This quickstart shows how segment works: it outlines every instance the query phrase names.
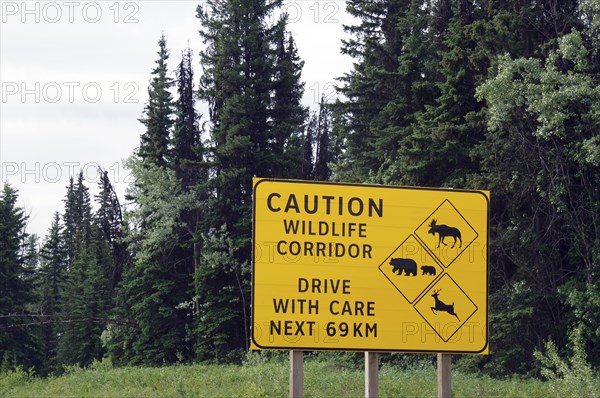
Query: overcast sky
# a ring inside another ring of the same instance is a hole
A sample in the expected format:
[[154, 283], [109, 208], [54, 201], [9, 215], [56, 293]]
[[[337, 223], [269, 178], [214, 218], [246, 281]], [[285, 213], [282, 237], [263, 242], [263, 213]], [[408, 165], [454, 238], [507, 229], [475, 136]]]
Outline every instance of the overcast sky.
[[[82, 169], [92, 193], [97, 192], [97, 166], [107, 169], [121, 200], [130, 179], [121, 162], [138, 146], [143, 127], [138, 121], [147, 100], [147, 88], [158, 48], [157, 43], [161, 33], [165, 33], [170, 54], [169, 69], [173, 71], [188, 43], [193, 51], [196, 82], [200, 73], [197, 53], [203, 47], [198, 32], [200, 26], [195, 14], [196, 6], [207, 6], [203, 1], [1, 1], [0, 46], [0, 175], [2, 183], [8, 182], [19, 191], [20, 203], [29, 215], [28, 232], [46, 236], [54, 211], [63, 212], [63, 200], [69, 179]], [[294, 35], [300, 55], [305, 62], [302, 78], [305, 83], [304, 104], [314, 109], [321, 95], [333, 97], [335, 78], [351, 69], [352, 59], [340, 54], [340, 40], [345, 36], [342, 25], [350, 21], [344, 1], [284, 0], [284, 9], [290, 16], [288, 28]], [[206, 114], [204, 104], [197, 104], [201, 113]]]

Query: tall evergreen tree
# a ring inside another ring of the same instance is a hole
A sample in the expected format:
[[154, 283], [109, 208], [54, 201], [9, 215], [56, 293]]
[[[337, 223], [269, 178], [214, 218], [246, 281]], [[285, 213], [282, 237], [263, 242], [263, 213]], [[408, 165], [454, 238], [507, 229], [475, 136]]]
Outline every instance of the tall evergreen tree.
[[178, 97], [174, 104], [175, 114], [174, 130], [171, 141], [171, 153], [177, 178], [181, 180], [183, 191], [188, 192], [194, 186], [206, 179], [205, 167], [203, 163], [204, 149], [200, 130], [198, 125], [200, 117], [197, 112], [195, 106], [194, 75], [192, 65], [192, 51], [188, 48], [183, 54], [177, 70], [177, 78], [176, 82]]
[[432, 80], [436, 70], [429, 61], [435, 52], [431, 51], [432, 34], [428, 27], [429, 15], [421, 0], [402, 1], [394, 0], [375, 3], [363, 0], [350, 0], [347, 4], [347, 11], [359, 21], [357, 25], [344, 27], [352, 35], [351, 39], [343, 41], [342, 52], [356, 59], [353, 70], [340, 79], [343, 84], [339, 91], [347, 98], [335, 106], [340, 115], [339, 132], [345, 144], [345, 154], [336, 168], [337, 178], [356, 181], [372, 180], [389, 182], [395, 178], [393, 170], [388, 170], [398, 158], [397, 153], [400, 141], [410, 133], [410, 127], [417, 115], [432, 99], [434, 88]]
[[186, 195], [181, 192], [181, 186], [173, 171], [153, 164], [143, 163], [141, 159], [131, 156], [127, 164], [136, 182], [128, 189], [128, 196], [136, 198], [137, 206], [126, 214], [131, 226], [129, 237], [132, 241], [134, 256], [131, 266], [125, 269], [118, 293], [120, 306], [119, 315], [137, 323], [137, 326], [127, 325], [113, 327], [111, 333], [111, 353], [116, 363], [125, 364], [159, 365], [189, 358], [190, 354], [188, 334], [190, 319], [188, 310], [179, 305], [191, 300], [191, 276], [189, 270], [181, 268], [179, 259], [173, 255], [178, 252], [179, 242], [172, 236], [181, 222], [180, 216], [195, 200], [193, 192]]
[[149, 99], [144, 111], [144, 117], [139, 120], [146, 126], [146, 130], [142, 135], [138, 155], [143, 159], [160, 166], [165, 166], [168, 159], [168, 151], [169, 137], [173, 123], [172, 117], [173, 111], [173, 101], [170, 89], [173, 84], [173, 80], [168, 77], [168, 68], [167, 63], [169, 56], [166, 44], [166, 39], [163, 33], [158, 42], [159, 47], [158, 56], [155, 67], [152, 72], [152, 77], [148, 91]]
[[106, 171], [99, 169], [100, 180], [99, 181], [99, 192], [95, 197], [99, 207], [95, 214], [95, 220], [102, 234], [102, 238], [106, 241], [109, 246], [112, 260], [109, 264], [109, 268], [105, 270], [113, 292], [121, 279], [124, 268], [130, 263], [130, 256], [125, 238], [126, 225], [124, 221], [120, 202]]
[[400, 182], [411, 185], [445, 186], [465, 187], [470, 174], [477, 171], [477, 165], [472, 161], [470, 153], [474, 145], [483, 140], [483, 124], [477, 114], [483, 106], [474, 98], [476, 81], [481, 79], [486, 70], [475, 70], [469, 58], [475, 45], [467, 36], [467, 26], [476, 20], [474, 7], [469, 0], [456, 2], [441, 2], [432, 21], [436, 30], [433, 40], [437, 45], [437, 53], [434, 61], [437, 66], [437, 73], [433, 82], [437, 87], [435, 102], [426, 105], [422, 113], [417, 115], [409, 133], [402, 140], [399, 149], [399, 159], [394, 166]]
[[314, 180], [314, 157], [315, 159], [314, 148], [316, 147], [317, 127], [318, 119], [316, 113], [312, 113], [309, 117], [304, 137], [302, 151], [303, 155], [302, 159], [301, 178], [305, 180]]
[[[134, 254], [131, 266], [126, 269], [118, 291], [119, 303], [118, 316], [137, 322], [137, 326], [129, 325], [112, 326], [109, 334], [109, 349], [116, 363], [156, 365], [190, 359], [192, 355], [191, 326], [192, 318], [187, 303], [193, 301], [192, 278], [199, 256], [199, 234], [197, 230], [199, 223], [206, 173], [203, 161], [204, 150], [202, 145], [194, 99], [191, 54], [189, 50], [184, 55], [177, 71], [177, 89], [179, 96], [175, 102], [164, 94], [163, 101], [150, 101], [146, 108], [147, 119], [142, 120], [147, 129], [142, 138], [154, 136], [166, 139], [160, 156], [149, 156], [143, 151], [129, 158], [127, 165], [135, 179], [128, 191], [128, 197], [136, 202], [136, 206], [125, 215], [131, 223], [128, 239]], [[164, 37], [159, 41], [160, 57], [153, 82], [160, 82], [160, 88], [165, 90], [173, 84], [166, 76], [166, 48]]]
[[0, 292], [0, 349], [2, 361], [14, 366], [21, 365], [28, 368], [39, 365], [38, 361], [39, 349], [35, 333], [26, 326], [18, 326], [23, 323], [23, 316], [29, 314], [31, 306], [34, 301], [32, 296], [33, 290], [31, 275], [26, 263], [25, 252], [28, 235], [25, 230], [27, 218], [23, 209], [17, 205], [18, 193], [9, 185], [5, 183], [0, 194]]
[[181, 193], [196, 196], [196, 203], [186, 207], [179, 216], [181, 222], [174, 232], [179, 245], [174, 256], [178, 258], [180, 263], [180, 269], [190, 275], [197, 269], [200, 253], [200, 231], [204, 222], [205, 206], [207, 199], [207, 192], [208, 167], [205, 157], [205, 149], [198, 123], [200, 118], [195, 106], [194, 75], [192, 65], [192, 50], [188, 48], [183, 54], [177, 72], [177, 87], [178, 97], [175, 105], [176, 111], [176, 116], [172, 142], [171, 156], [176, 177], [180, 180]]
[[67, 191], [65, 202], [64, 220], [65, 226], [62, 232], [65, 244], [67, 271], [60, 299], [60, 336], [57, 349], [57, 365], [72, 364], [87, 365], [95, 358], [100, 358], [103, 354], [99, 338], [109, 311], [111, 294], [110, 294], [107, 270], [111, 267], [107, 261], [110, 255], [107, 243], [93, 217], [89, 189], [85, 184], [82, 170], [75, 184], [71, 178]]
[[38, 308], [36, 312], [42, 315], [43, 324], [41, 332], [42, 351], [44, 368], [42, 374], [57, 370], [57, 360], [58, 336], [60, 328], [56, 322], [61, 312], [61, 298], [65, 284], [67, 272], [67, 259], [60, 221], [60, 214], [56, 212], [40, 252]]
[[[196, 9], [202, 28], [200, 32], [207, 49], [201, 52], [201, 63], [204, 69], [199, 92], [201, 99], [208, 101], [211, 126], [211, 177], [208, 227], [220, 231], [223, 225], [227, 225], [227, 235], [237, 248], [235, 264], [244, 264], [250, 257], [252, 176], [277, 177], [299, 176], [301, 167], [300, 134], [304, 120], [300, 120], [303, 111], [298, 102], [302, 88], [299, 82], [300, 61], [297, 57], [293, 43], [282, 41], [285, 21], [270, 27], [267, 20], [283, 2], [258, 0], [209, 0], [206, 7]], [[249, 279], [236, 280], [235, 273], [229, 273], [214, 265], [210, 270], [198, 270], [200, 277], [196, 278], [196, 290], [202, 293], [199, 302], [209, 301], [209, 295], [221, 295], [229, 291], [229, 300], [200, 308], [200, 317], [217, 318], [226, 302], [228, 317], [215, 328], [199, 322], [196, 333], [206, 341], [218, 342], [216, 349], [206, 350], [204, 346], [198, 347], [198, 352], [224, 352], [247, 347], [248, 307]]]
[[275, 53], [273, 77], [273, 96], [271, 108], [271, 135], [269, 139], [270, 145], [269, 151], [273, 159], [274, 168], [270, 175], [272, 177], [300, 177], [298, 172], [295, 176], [293, 172], [298, 170], [301, 157], [301, 140], [303, 127], [308, 116], [308, 110], [300, 104], [304, 91], [304, 84], [301, 80], [301, 74], [304, 63], [300, 58], [292, 35], [285, 33], [286, 19], [285, 14], [275, 28], [273, 40]]
[[336, 152], [335, 143], [333, 139], [333, 122], [331, 110], [328, 107], [323, 96], [320, 103], [318, 116], [316, 141], [317, 145], [316, 152], [316, 158], [314, 168], [314, 180], [328, 181], [332, 174], [330, 163], [336, 160]]
[[79, 246], [82, 242], [89, 243], [92, 223], [91, 208], [89, 190], [84, 183], [83, 171], [80, 171], [76, 184], [71, 176], [65, 200], [65, 206], [63, 218], [64, 222], [63, 236], [65, 243], [68, 265], [72, 262], [78, 252]]
[[106, 262], [111, 261], [108, 245], [101, 236], [99, 229], [95, 228], [89, 243], [84, 242], [79, 246], [78, 251], [70, 267], [62, 294], [61, 330], [57, 352], [58, 364], [88, 366], [93, 360], [103, 358], [104, 352], [100, 338], [106, 324], [110, 311], [111, 301], [109, 281], [104, 272], [107, 266]]

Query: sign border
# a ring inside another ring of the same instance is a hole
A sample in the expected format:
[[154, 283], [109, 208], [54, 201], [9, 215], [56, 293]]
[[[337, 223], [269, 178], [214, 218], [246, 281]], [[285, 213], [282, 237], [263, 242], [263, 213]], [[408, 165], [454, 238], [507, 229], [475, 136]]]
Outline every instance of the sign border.
[[[450, 188], [416, 187], [396, 185], [383, 185], [377, 184], [303, 180], [254, 177], [252, 193], [253, 197], [252, 206], [252, 266], [250, 334], [251, 343], [260, 349], [269, 350], [319, 351], [376, 352], [434, 353], [453, 354], [480, 354], [489, 348], [489, 270], [490, 202], [490, 192], [483, 190], [475, 190]], [[486, 243], [485, 286], [486, 296], [485, 300], [486, 336], [484, 346], [479, 350], [460, 351], [456, 350], [427, 350], [419, 349], [411, 350], [368, 348], [358, 348], [338, 347], [333, 348], [319, 347], [285, 346], [264, 346], [256, 342], [254, 338], [255, 298], [255, 256], [256, 208], [257, 204], [256, 197], [256, 191], [259, 185], [264, 182], [271, 182], [291, 184], [318, 185], [330, 185], [352, 187], [361, 187], [384, 189], [418, 191], [450, 192], [455, 193], [480, 194], [485, 198], [487, 206], [486, 226], [487, 230]]]

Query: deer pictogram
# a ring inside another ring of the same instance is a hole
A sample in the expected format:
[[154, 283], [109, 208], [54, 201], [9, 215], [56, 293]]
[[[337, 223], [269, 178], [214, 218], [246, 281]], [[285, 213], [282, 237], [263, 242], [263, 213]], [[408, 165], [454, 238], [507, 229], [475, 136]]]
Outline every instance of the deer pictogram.
[[430, 228], [428, 232], [429, 233], [435, 236], [435, 233], [437, 233], [439, 238], [437, 248], [439, 248], [440, 244], [448, 245], [444, 241], [445, 237], [450, 237], [454, 238], [454, 242], [451, 248], [455, 248], [454, 247], [457, 241], [457, 239], [460, 240], [460, 247], [462, 247], [462, 242], [461, 233], [458, 228], [452, 227], [445, 225], [437, 225], [437, 220], [433, 219], [429, 225]]
[[454, 303], [451, 305], [446, 304], [441, 301], [438, 297], [441, 290], [442, 289], [437, 289], [439, 290], [434, 290], [434, 292], [432, 295], [435, 301], [435, 307], [431, 307], [432, 312], [436, 315], [437, 315], [436, 311], [442, 311], [446, 312], [451, 315], [455, 316], [460, 323], [460, 320], [454, 310]]

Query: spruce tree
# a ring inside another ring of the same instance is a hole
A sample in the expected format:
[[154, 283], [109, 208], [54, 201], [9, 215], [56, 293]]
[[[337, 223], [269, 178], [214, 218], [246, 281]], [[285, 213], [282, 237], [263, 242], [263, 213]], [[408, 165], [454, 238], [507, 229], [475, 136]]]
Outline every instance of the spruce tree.
[[[174, 102], [169, 95], [158, 96], [146, 106], [146, 119], [141, 121], [147, 126], [141, 142], [155, 136], [157, 141], [164, 142], [159, 156], [142, 150], [128, 159], [127, 166], [131, 171], [134, 181], [127, 194], [137, 205], [125, 215], [131, 223], [128, 237], [133, 254], [131, 265], [124, 272], [118, 291], [118, 307], [115, 313], [137, 325], [112, 325], [106, 336], [110, 352], [115, 363], [155, 365], [191, 359], [192, 355], [190, 335], [192, 317], [187, 304], [193, 300], [191, 281], [199, 254], [199, 235], [196, 231], [199, 220], [199, 204], [203, 195], [200, 188], [204, 183], [203, 150], [194, 103], [191, 55], [189, 50], [184, 55], [177, 72], [178, 99]], [[166, 75], [167, 50], [163, 36], [160, 42], [159, 60], [152, 86], [166, 91], [173, 83]]]
[[138, 157], [131, 157], [127, 163], [136, 182], [128, 189], [128, 195], [136, 199], [137, 207], [126, 214], [132, 226], [129, 235], [134, 253], [131, 265], [125, 269], [118, 290], [118, 316], [136, 324], [111, 325], [109, 347], [113, 359], [117, 364], [147, 365], [157, 366], [166, 363], [172, 363], [190, 357], [189, 343], [186, 339], [190, 321], [189, 310], [179, 307], [182, 303], [190, 301], [191, 297], [190, 287], [191, 277], [188, 270], [183, 270], [178, 258], [174, 256], [180, 243], [173, 234], [180, 221], [179, 217], [186, 205], [188, 197], [181, 192], [180, 182], [176, 177], [174, 171], [153, 164], [143, 163]]
[[111, 295], [107, 270], [111, 268], [108, 261], [110, 254], [108, 245], [92, 216], [89, 190], [86, 185], [81, 171], [75, 185], [72, 178], [67, 190], [64, 215], [65, 227], [61, 234], [65, 237], [67, 270], [64, 287], [60, 299], [60, 336], [57, 349], [57, 364], [62, 365], [77, 364], [85, 367], [94, 359], [99, 358], [104, 354], [100, 344], [100, 336], [109, 312]]
[[0, 316], [0, 350], [2, 357], [2, 361], [10, 366], [20, 365], [26, 368], [38, 366], [39, 348], [34, 330], [27, 326], [20, 326], [27, 317], [34, 302], [33, 293], [33, 285], [25, 254], [28, 235], [25, 230], [27, 218], [23, 209], [17, 205], [18, 195], [17, 191], [8, 184], [4, 184], [3, 188], [0, 194], [0, 292]]
[[61, 320], [60, 335], [57, 353], [57, 362], [62, 365], [72, 365], [87, 366], [95, 359], [103, 358], [104, 352], [100, 338], [106, 324], [110, 311], [110, 284], [104, 272], [106, 261], [110, 261], [110, 255], [107, 243], [101, 238], [99, 229], [94, 228], [90, 243], [83, 242], [79, 247], [76, 255], [71, 264], [62, 294]]
[[316, 158], [314, 168], [314, 180], [325, 181], [330, 179], [332, 172], [330, 165], [336, 158], [336, 154], [335, 143], [333, 139], [333, 122], [331, 110], [328, 107], [323, 96], [320, 103], [317, 124], [316, 136], [315, 140], [317, 144], [316, 151]]
[[68, 265], [72, 262], [78, 252], [79, 246], [83, 243], [89, 243], [90, 239], [92, 220], [89, 190], [84, 183], [83, 171], [79, 172], [76, 184], [71, 176], [65, 200], [65, 206], [63, 218], [64, 224], [63, 237], [65, 242]]
[[316, 113], [312, 113], [309, 118], [305, 132], [303, 142], [302, 153], [303, 153], [301, 173], [301, 178], [305, 180], [314, 180], [314, 157], [315, 159], [314, 148], [316, 147], [317, 127], [318, 119]]
[[285, 32], [286, 18], [282, 17], [275, 29], [273, 38], [275, 54], [273, 84], [273, 95], [271, 115], [271, 133], [269, 150], [273, 159], [274, 168], [270, 174], [271, 177], [300, 177], [299, 173], [302, 130], [308, 115], [307, 109], [300, 104], [304, 91], [304, 84], [301, 80], [301, 74], [304, 63], [300, 58], [292, 35]]
[[189, 203], [179, 216], [180, 222], [174, 232], [175, 238], [180, 243], [173, 255], [178, 258], [180, 263], [179, 268], [191, 276], [198, 266], [200, 251], [200, 230], [204, 224], [205, 204], [207, 200], [207, 188], [208, 166], [205, 159], [206, 153], [199, 126], [200, 115], [196, 111], [194, 83], [194, 78], [191, 49], [188, 48], [183, 54], [177, 70], [177, 87], [178, 97], [175, 103], [176, 115], [173, 134], [171, 156], [176, 177], [180, 182], [181, 194], [195, 196], [194, 203]]
[[483, 125], [478, 114], [483, 106], [475, 98], [474, 94], [477, 81], [485, 71], [474, 69], [469, 59], [474, 44], [468, 37], [466, 27], [477, 19], [472, 5], [467, 0], [451, 4], [441, 3], [437, 11], [441, 14], [432, 19], [432, 25], [436, 28], [434, 41], [437, 45], [437, 56], [434, 62], [437, 66], [436, 81], [432, 82], [437, 88], [435, 102], [426, 105], [423, 112], [417, 115], [408, 134], [402, 140], [399, 149], [399, 159], [396, 163], [396, 172], [400, 177], [398, 181], [408, 185], [467, 187], [470, 174], [478, 172], [477, 165], [472, 161], [470, 153], [475, 145], [483, 139]]
[[340, 118], [337, 129], [345, 146], [344, 156], [336, 167], [337, 178], [354, 181], [392, 182], [398, 179], [394, 167], [398, 156], [397, 152], [402, 139], [410, 134], [410, 127], [416, 117], [432, 99], [435, 89], [431, 80], [435, 70], [430, 60], [435, 53], [431, 51], [432, 34], [428, 27], [429, 15], [420, 0], [371, 2], [363, 0], [350, 0], [347, 6], [348, 12], [359, 20], [357, 25], [345, 26], [345, 30], [353, 35], [350, 40], [343, 41], [342, 52], [356, 59], [353, 70], [340, 78], [343, 84], [339, 91], [347, 98], [336, 105]]
[[61, 299], [65, 284], [67, 273], [67, 259], [64, 241], [62, 237], [62, 227], [60, 221], [60, 214], [56, 212], [40, 252], [40, 261], [38, 293], [38, 308], [36, 312], [42, 315], [43, 326], [41, 332], [42, 352], [44, 368], [42, 374], [57, 370], [57, 361], [58, 336], [60, 327], [57, 323], [61, 314]]
[[126, 226], [124, 221], [120, 202], [106, 170], [98, 169], [100, 179], [98, 183], [99, 187], [99, 192], [95, 198], [99, 206], [94, 216], [103, 238], [109, 246], [112, 259], [108, 267], [105, 271], [110, 283], [113, 294], [118, 284], [121, 280], [124, 268], [130, 263], [130, 255], [125, 237]]
[[[208, 230], [220, 231], [225, 224], [227, 235], [237, 249], [234, 264], [246, 264], [250, 257], [252, 177], [299, 177], [301, 169], [300, 135], [304, 121], [300, 119], [304, 111], [298, 102], [302, 88], [299, 82], [300, 63], [293, 42], [284, 40], [285, 19], [274, 26], [268, 25], [268, 19], [283, 2], [279, 0], [269, 2], [262, 0], [231, 0], [225, 1], [209, 0], [205, 8], [198, 7], [198, 15], [202, 28], [200, 33], [207, 48], [201, 52], [201, 62], [204, 72], [200, 82], [199, 96], [209, 104], [211, 148], [210, 155], [211, 169]], [[248, 347], [249, 278], [237, 279], [241, 272], [230, 273], [220, 267], [207, 265], [208, 269], [199, 269], [195, 281], [199, 303], [213, 301], [214, 305], [200, 306], [200, 317], [218, 319], [219, 314], [228, 314], [217, 327], [199, 322], [195, 333], [203, 339], [197, 349], [199, 353], [220, 353]], [[228, 299], [217, 303], [210, 297], [227, 294]]]
[[172, 115], [173, 113], [173, 101], [170, 89], [173, 84], [173, 80], [168, 77], [168, 68], [167, 63], [169, 56], [166, 44], [166, 39], [163, 33], [158, 42], [159, 48], [156, 66], [152, 71], [152, 77], [148, 91], [149, 100], [144, 110], [144, 116], [139, 121], [146, 126], [146, 130], [142, 135], [138, 155], [143, 159], [160, 166], [165, 166], [168, 160], [168, 149], [170, 131], [173, 125]]
[[206, 167], [203, 165], [204, 149], [199, 124], [200, 115], [196, 111], [195, 103], [194, 76], [192, 65], [192, 52], [189, 48], [183, 52], [182, 57], [177, 69], [177, 78], [176, 82], [178, 97], [174, 104], [175, 112], [174, 127], [171, 142], [171, 156], [176, 175], [181, 181], [183, 191], [187, 192], [200, 182], [204, 182], [207, 174], [201, 170]]

